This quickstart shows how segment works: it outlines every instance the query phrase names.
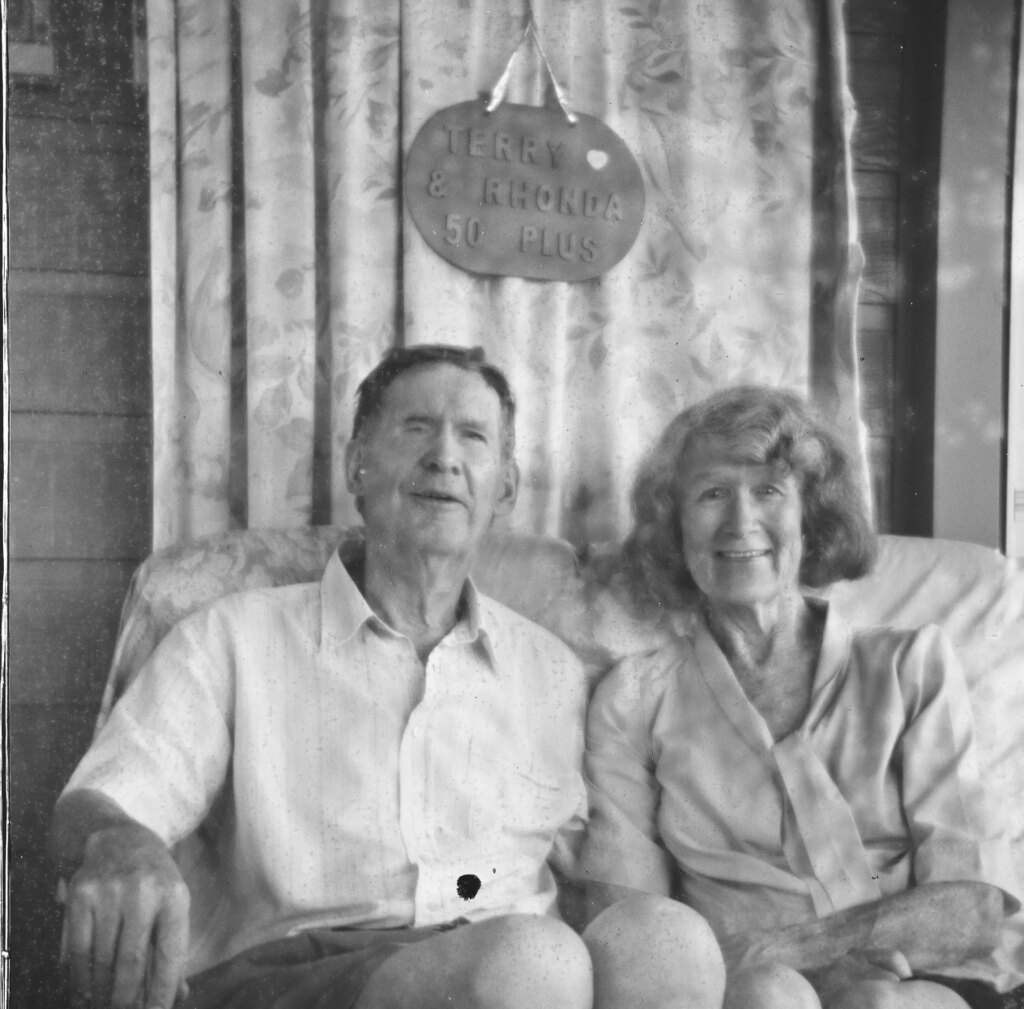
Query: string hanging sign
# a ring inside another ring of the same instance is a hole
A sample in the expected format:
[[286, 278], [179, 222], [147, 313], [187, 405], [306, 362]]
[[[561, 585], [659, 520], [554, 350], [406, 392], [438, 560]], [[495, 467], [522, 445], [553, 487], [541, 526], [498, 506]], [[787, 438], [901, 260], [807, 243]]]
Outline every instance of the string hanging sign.
[[[601, 120], [570, 110], [545, 55], [531, 14], [524, 33], [489, 99], [453, 105], [434, 114], [419, 131], [410, 148], [405, 172], [405, 195], [414, 223], [430, 247], [452, 264], [472, 273], [549, 280], [579, 281], [601, 275], [617, 263], [633, 245], [643, 219], [644, 189], [638, 164], [623, 140]], [[503, 102], [514, 60], [529, 38], [537, 46], [559, 107], [538, 107]]]

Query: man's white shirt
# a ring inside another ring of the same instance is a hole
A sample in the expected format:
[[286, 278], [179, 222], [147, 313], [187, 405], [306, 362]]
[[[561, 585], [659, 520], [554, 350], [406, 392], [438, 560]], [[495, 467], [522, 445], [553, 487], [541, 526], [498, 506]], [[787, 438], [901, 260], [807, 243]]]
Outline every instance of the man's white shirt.
[[[466, 585], [462, 618], [422, 665], [411, 642], [375, 617], [336, 554], [319, 582], [228, 596], [173, 628], [114, 711], [66, 788], [99, 790], [172, 845], [203, 824], [212, 841], [197, 860], [193, 841], [183, 854], [193, 905], [189, 974], [261, 942], [316, 926], [381, 928], [438, 924], [463, 916], [472, 921], [507, 913], [554, 913], [555, 883], [548, 861], [569, 867], [586, 819], [586, 794], [581, 772], [587, 682], [582, 665], [558, 638]], [[480, 891], [467, 900], [463, 876], [476, 876]]]

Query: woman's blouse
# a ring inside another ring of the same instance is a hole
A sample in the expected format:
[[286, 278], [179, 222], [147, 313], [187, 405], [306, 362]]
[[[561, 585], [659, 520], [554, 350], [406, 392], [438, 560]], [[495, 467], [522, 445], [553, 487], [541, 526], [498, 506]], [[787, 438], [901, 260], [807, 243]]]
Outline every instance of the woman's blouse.
[[[754, 928], [770, 928], [825, 915], [927, 882], [975, 880], [1001, 887], [1011, 908], [1019, 907], [1016, 877], [999, 811], [981, 782], [967, 688], [949, 642], [934, 625], [910, 633], [888, 628], [852, 629], [828, 613], [808, 711], [797, 730], [777, 741], [744, 693], [723, 653], [704, 625], [653, 653], [624, 660], [598, 686], [588, 716], [587, 766], [592, 788], [590, 829], [582, 864], [588, 878], [658, 893], [674, 893], [704, 915], [719, 936]], [[994, 981], [1007, 988], [1024, 977], [997, 954], [953, 967], [945, 973]]]

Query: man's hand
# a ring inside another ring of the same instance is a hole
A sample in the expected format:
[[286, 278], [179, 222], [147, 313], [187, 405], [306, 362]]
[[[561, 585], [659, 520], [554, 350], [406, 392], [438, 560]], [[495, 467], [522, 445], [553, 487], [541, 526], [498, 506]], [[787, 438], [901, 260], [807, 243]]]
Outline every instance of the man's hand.
[[150, 1009], [170, 1009], [182, 985], [188, 938], [189, 892], [164, 843], [145, 826], [129, 821], [102, 827], [89, 835], [83, 846], [81, 864], [67, 884], [62, 954], [69, 967], [73, 999], [86, 1001], [98, 1008], [128, 1009], [140, 1005]]

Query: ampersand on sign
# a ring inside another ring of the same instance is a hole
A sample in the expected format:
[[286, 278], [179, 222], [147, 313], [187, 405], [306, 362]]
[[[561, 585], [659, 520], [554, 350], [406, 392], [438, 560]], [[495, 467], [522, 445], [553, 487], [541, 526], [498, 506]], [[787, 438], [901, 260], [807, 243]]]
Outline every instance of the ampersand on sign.
[[428, 191], [431, 196], [440, 198], [447, 195], [447, 188], [443, 174], [439, 171], [434, 171], [430, 173], [430, 179], [428, 185]]

